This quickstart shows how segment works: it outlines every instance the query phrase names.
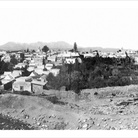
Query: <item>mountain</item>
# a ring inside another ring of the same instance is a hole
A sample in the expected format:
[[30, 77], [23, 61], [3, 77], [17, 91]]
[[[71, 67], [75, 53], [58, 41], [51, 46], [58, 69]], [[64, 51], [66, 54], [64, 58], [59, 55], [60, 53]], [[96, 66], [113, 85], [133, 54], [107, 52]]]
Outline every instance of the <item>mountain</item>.
[[[92, 51], [97, 50], [103, 52], [116, 52], [120, 49], [118, 48], [109, 48], [95, 47], [88, 47], [82, 48], [82, 47], [78, 49], [81, 51], [88, 51], [88, 53], [91, 49]], [[125, 50], [125, 49], [124, 48], [124, 50]]]
[[49, 49], [59, 50], [57, 49], [65, 50], [72, 49], [73, 47], [73, 45], [71, 45], [63, 41], [59, 41], [57, 42], [51, 42], [49, 43], [43, 42], [29, 43], [31, 44], [25, 43], [21, 43], [9, 42], [3, 45], [0, 45], [0, 50], [12, 51], [19, 50], [26, 50], [27, 48], [36, 50], [40, 47], [41, 48], [46, 45], [50, 48]]
[[[37, 50], [40, 47], [41, 48], [46, 45], [50, 48], [48, 49], [59, 50], [57, 49], [64, 50], [69, 50], [73, 48], [73, 45], [70, 44], [63, 41], [60, 41], [56, 42], [49, 42], [51, 43], [44, 42], [28, 43], [21, 43], [9, 42], [3, 45], [0, 45], [0, 50], [12, 51], [19, 50], [26, 50], [28, 47], [31, 51], [31, 49]], [[94, 47], [86, 47], [78, 46], [78, 50], [81, 51], [88, 51], [88, 53], [91, 49], [92, 51], [96, 50], [104, 52], [115, 52], [119, 50], [119, 47], [118, 49], [116, 48], [110, 48]]]

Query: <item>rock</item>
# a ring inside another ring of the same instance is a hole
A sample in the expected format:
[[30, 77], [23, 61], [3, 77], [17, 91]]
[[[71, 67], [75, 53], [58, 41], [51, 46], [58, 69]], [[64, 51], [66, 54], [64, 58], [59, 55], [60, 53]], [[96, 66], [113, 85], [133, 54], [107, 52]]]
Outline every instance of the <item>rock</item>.
[[112, 102], [114, 100], [110, 99], [105, 100], [108, 102]]
[[111, 127], [112, 130], [115, 130], [115, 127]]
[[105, 119], [104, 117], [103, 121], [107, 121], [106, 117]]
[[81, 128], [79, 127], [75, 128], [78, 130]]
[[22, 113], [26, 110], [24, 109], [20, 111], [22, 112], [20, 113]]
[[122, 122], [120, 121], [117, 123], [122, 124]]
[[81, 121], [79, 118], [78, 120], [79, 124]]
[[39, 122], [37, 122], [37, 125], [40, 126], [42, 124]]
[[43, 123], [46, 123], [48, 121], [44, 120], [43, 119]]
[[94, 95], [98, 95], [98, 92], [94, 92]]
[[83, 120], [83, 122], [86, 122], [86, 120]]
[[85, 124], [81, 127], [86, 128], [88, 127], [88, 124]]
[[51, 117], [55, 118], [56, 117], [53, 113], [51, 116]]
[[111, 117], [110, 121], [113, 122], [113, 119]]
[[29, 115], [25, 115], [27, 116], [24, 118], [29, 119]]

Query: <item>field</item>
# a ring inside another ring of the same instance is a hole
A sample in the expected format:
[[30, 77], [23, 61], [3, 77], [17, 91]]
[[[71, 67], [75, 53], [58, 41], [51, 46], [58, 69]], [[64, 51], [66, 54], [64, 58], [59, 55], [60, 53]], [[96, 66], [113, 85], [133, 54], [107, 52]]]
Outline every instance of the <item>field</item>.
[[[70, 130], [68, 129], [75, 130], [111, 130], [130, 129], [130, 130], [134, 129], [138, 129], [138, 85], [131, 85], [130, 86], [116, 87], [109, 87], [97, 89], [86, 89], [82, 91], [80, 96], [75, 96], [75, 98], [69, 98], [63, 97], [58, 95], [56, 99], [55, 96], [48, 97], [46, 96], [28, 96], [16, 94], [11, 94], [9, 93], [0, 95], [0, 113], [4, 115], [12, 117], [13, 119], [17, 119], [24, 122], [29, 124], [37, 129], [56, 130]], [[59, 93], [59, 91], [50, 90], [49, 93], [53, 94]], [[64, 93], [62, 90], [60, 93]], [[72, 91], [68, 91], [69, 94]]]

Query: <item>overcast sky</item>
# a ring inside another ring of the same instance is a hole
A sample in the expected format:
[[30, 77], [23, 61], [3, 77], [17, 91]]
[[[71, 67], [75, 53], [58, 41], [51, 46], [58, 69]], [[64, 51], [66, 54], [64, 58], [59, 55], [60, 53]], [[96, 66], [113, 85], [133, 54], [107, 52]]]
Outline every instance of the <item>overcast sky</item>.
[[88, 2], [90, 1], [84, 2], [66, 2], [61, 1], [55, 2], [45, 1], [21, 2], [16, 1], [8, 2], [0, 1], [0, 45], [10, 41], [30, 43], [39, 41], [46, 42], [65, 41], [72, 44], [76, 41], [79, 46], [88, 47], [94, 47], [98, 46], [103, 47], [121, 48], [121, 47], [125, 48], [138, 49], [138, 2], [135, 1], [131, 2], [109, 2], [111, 1], [103, 2], [102, 1], [96, 2]]

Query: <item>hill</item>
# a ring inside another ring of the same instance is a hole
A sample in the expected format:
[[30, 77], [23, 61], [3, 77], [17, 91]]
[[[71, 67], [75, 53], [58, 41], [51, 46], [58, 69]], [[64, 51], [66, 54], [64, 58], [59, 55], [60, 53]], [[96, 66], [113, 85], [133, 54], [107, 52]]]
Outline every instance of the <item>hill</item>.
[[[60, 49], [61, 50], [68, 50], [73, 48], [73, 43], [72, 45], [66, 42], [62, 41], [57, 41], [59, 42], [48, 42], [50, 43], [44, 42], [28, 43], [21, 43], [9, 42], [5, 44], [1, 45], [0, 46], [0, 50], [4, 50], [8, 51], [7, 50], [11, 51], [18, 50], [26, 50], [27, 48], [36, 50], [40, 47], [41, 48], [45, 45], [46, 45], [51, 49], [56, 50]], [[120, 49], [114, 48], [110, 48], [94, 47], [86, 47], [78, 46], [79, 51], [87, 51], [94, 50], [92, 51], [96, 50], [104, 52], [115, 52]]]
[[[137, 116], [138, 112], [137, 108], [138, 102], [138, 95], [137, 93], [138, 89], [138, 85], [129, 85], [131, 86], [115, 87], [109, 87], [97, 89], [86, 89], [81, 92], [80, 98], [75, 98], [72, 94], [72, 91], [57, 91], [49, 90], [44, 92], [47, 93], [47, 96], [32, 96], [22, 95], [11, 93], [4, 93], [0, 95], [0, 115], [6, 116], [23, 122], [29, 124], [33, 127], [40, 130], [99, 130], [138, 130], [138, 118]], [[3, 128], [7, 129], [7, 125], [3, 120], [3, 123], [0, 119], [0, 123]], [[50, 99], [50, 93], [57, 95], [57, 97]], [[66, 93], [69, 93], [69, 95], [65, 96]], [[97, 92], [97, 95], [94, 93]], [[72, 95], [71, 98], [70, 94]]]
[[10, 51], [19, 50], [26, 50], [27, 48], [36, 50], [37, 49], [40, 47], [41, 48], [45, 45], [46, 45], [51, 49], [57, 50], [60, 49], [66, 50], [65, 49], [67, 50], [72, 48], [73, 46], [67, 43], [62, 41], [57, 41], [59, 42], [51, 42], [49, 43], [43, 42], [29, 43], [31, 44], [25, 43], [21, 43], [9, 42], [3, 45], [0, 45], [0, 50], [7, 50], [5, 51], [10, 50]]

